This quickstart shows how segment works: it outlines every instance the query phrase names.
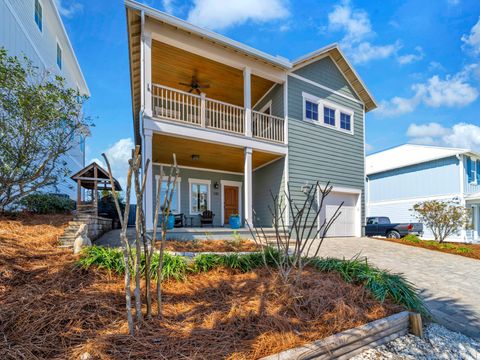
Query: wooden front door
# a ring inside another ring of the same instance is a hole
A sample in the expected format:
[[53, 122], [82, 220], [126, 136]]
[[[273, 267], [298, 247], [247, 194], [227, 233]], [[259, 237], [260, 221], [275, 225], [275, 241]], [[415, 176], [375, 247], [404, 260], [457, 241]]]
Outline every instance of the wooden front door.
[[227, 224], [229, 223], [229, 216], [232, 214], [239, 214], [239, 205], [238, 201], [239, 191], [238, 187], [232, 186], [224, 186], [224, 223]]

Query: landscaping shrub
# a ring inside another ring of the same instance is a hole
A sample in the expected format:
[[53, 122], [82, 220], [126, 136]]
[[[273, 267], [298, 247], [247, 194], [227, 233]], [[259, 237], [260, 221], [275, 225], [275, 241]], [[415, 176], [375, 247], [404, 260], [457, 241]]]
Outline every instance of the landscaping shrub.
[[399, 304], [403, 305], [408, 309], [429, 317], [429, 312], [422, 300], [419, 296], [415, 287], [400, 274], [393, 274], [387, 271], [378, 269], [369, 265], [366, 259], [362, 260], [356, 258], [349, 260], [343, 259], [343, 260], [332, 258], [319, 258], [314, 261], [314, 265], [321, 271], [331, 272], [334, 271], [340, 274], [345, 281], [352, 283], [360, 283], [370, 290], [376, 299], [383, 302], [386, 298], [390, 298]]
[[72, 211], [75, 207], [75, 202], [66, 196], [58, 194], [35, 193], [26, 196], [20, 201], [20, 205], [26, 209], [24, 210], [38, 214], [53, 214], [68, 213]]
[[421, 242], [422, 241], [417, 235], [413, 234], [408, 234], [401, 239], [404, 241], [415, 243], [417, 243], [417, 244]]

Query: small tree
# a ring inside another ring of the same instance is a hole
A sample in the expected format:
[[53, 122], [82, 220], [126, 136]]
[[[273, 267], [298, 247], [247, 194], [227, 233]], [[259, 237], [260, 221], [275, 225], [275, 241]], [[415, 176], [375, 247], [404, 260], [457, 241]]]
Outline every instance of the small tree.
[[435, 239], [441, 243], [449, 236], [456, 233], [461, 229], [469, 226], [471, 222], [471, 217], [470, 210], [465, 207], [440, 201], [432, 200], [414, 204], [413, 209], [418, 220], [431, 230], [434, 235]]
[[20, 60], [16, 57], [8, 56], [5, 49], [0, 48], [0, 212], [25, 196], [46, 187], [54, 187], [68, 174], [64, 155], [72, 148], [74, 136], [88, 129], [88, 120], [82, 117], [82, 106], [86, 98], [76, 90], [67, 87], [64, 79], [59, 76], [54, 76], [33, 66], [27, 58]]

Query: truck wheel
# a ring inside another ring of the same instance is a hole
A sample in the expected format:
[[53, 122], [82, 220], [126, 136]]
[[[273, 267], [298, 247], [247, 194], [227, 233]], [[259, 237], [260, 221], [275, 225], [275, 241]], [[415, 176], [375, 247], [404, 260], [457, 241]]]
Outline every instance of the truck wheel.
[[387, 233], [387, 238], [396, 239], [400, 239], [401, 237], [399, 232], [395, 230], [392, 230]]

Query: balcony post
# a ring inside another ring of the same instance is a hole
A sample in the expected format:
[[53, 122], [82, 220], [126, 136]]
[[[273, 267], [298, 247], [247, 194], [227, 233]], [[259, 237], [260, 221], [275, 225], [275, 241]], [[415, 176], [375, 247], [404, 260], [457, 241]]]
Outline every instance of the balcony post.
[[246, 137], [252, 137], [252, 123], [251, 118], [252, 120], [251, 105], [251, 70], [249, 67], [245, 67], [243, 72], [244, 86], [244, 106], [245, 125], [244, 127]]
[[200, 113], [201, 127], [204, 128], [206, 127], [206, 99], [205, 101], [206, 96], [203, 92], [200, 94], [201, 98], [200, 109]]
[[[153, 172], [152, 145], [153, 139], [153, 134], [152, 130], [146, 129], [144, 131], [144, 141], [142, 155], [142, 171], [144, 176], [146, 172], [147, 176], [145, 185], [144, 200], [144, 211], [147, 230], [153, 230]], [[145, 172], [145, 166], [147, 159], [150, 159], [150, 164], [149, 169]]]
[[253, 201], [252, 190], [253, 186], [252, 167], [252, 148], [246, 147], [244, 151], [244, 202], [245, 216], [245, 220], [251, 227], [253, 224]]
[[152, 40], [151, 33], [147, 31], [143, 31], [142, 37], [143, 59], [143, 73], [144, 77], [143, 84], [143, 92], [144, 112], [146, 115], [151, 117], [153, 113], [152, 100], [152, 69], [151, 52]]

